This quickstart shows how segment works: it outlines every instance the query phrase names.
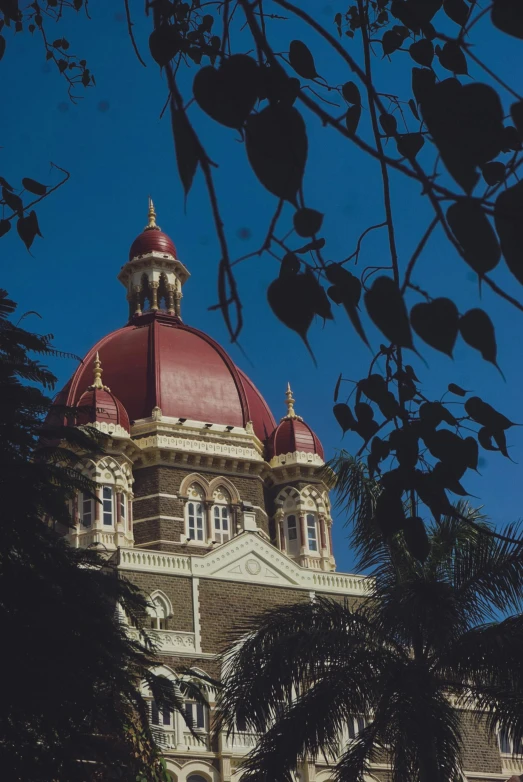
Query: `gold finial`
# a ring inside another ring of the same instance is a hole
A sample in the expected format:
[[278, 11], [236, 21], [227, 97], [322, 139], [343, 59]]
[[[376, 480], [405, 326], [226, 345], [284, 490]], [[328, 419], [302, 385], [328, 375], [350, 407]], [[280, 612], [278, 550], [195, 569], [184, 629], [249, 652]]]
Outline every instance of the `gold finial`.
[[148, 223], [144, 230], [150, 230], [154, 229], [159, 231], [160, 229], [156, 222], [156, 214], [154, 204], [151, 197], [149, 195], [148, 202], [149, 206], [148, 207]]
[[93, 363], [93, 382], [88, 388], [88, 390], [103, 390], [108, 391], [111, 390], [102, 383], [102, 372], [103, 372], [99, 355], [99, 352], [97, 352]]
[[287, 415], [283, 418], [292, 419], [301, 419], [297, 415], [294, 408], [295, 399], [294, 399], [290, 385], [290, 383], [287, 384], [286, 398], [285, 402], [287, 406]]

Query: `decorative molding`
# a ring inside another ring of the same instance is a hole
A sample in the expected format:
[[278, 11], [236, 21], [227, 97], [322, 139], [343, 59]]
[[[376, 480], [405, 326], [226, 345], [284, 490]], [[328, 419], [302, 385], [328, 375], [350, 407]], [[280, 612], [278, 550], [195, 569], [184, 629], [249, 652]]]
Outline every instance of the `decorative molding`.
[[291, 452], [289, 453], [275, 456], [270, 460], [269, 464], [273, 469], [277, 469], [278, 467], [287, 466], [295, 464], [303, 464], [319, 466], [323, 466], [325, 462], [319, 455], [305, 452]]
[[130, 435], [128, 431], [119, 424], [115, 424], [104, 422], [96, 421], [88, 424], [88, 426], [96, 429], [105, 434], [115, 437], [127, 439], [130, 439]]
[[159, 497], [171, 499], [178, 499], [178, 494], [172, 494], [159, 492], [159, 493], [141, 496], [134, 496], [133, 502]]
[[263, 463], [264, 459], [252, 444], [238, 445], [228, 442], [222, 443], [169, 435], [156, 434], [134, 439], [135, 444], [142, 450], [159, 449], [180, 451], [184, 453], [195, 453], [239, 459]]
[[192, 582], [192, 592], [193, 614], [194, 627], [195, 651], [201, 652], [201, 619], [200, 614], [199, 591], [199, 579], [193, 577]]
[[165, 552], [160, 552], [142, 549], [120, 549], [119, 558], [119, 567], [124, 570], [135, 570], [149, 572], [166, 573], [246, 583], [255, 583], [292, 588], [300, 588], [308, 591], [336, 593], [350, 595], [367, 596], [371, 582], [368, 577], [334, 572], [324, 572], [301, 567], [267, 541], [258, 532], [244, 532], [206, 554], [188, 556]]
[[[196, 653], [195, 633], [167, 630], [158, 630], [148, 629], [147, 633], [157, 645], [157, 652], [161, 654], [184, 654], [188, 652]], [[128, 633], [133, 640], [141, 640], [141, 632], [133, 628], [129, 628]]]
[[[135, 525], [142, 522], [160, 519], [172, 521], [184, 521], [183, 517], [179, 517], [160, 514], [156, 514], [156, 515], [139, 519], [133, 519], [133, 525]], [[171, 543], [174, 541], [170, 541]]]

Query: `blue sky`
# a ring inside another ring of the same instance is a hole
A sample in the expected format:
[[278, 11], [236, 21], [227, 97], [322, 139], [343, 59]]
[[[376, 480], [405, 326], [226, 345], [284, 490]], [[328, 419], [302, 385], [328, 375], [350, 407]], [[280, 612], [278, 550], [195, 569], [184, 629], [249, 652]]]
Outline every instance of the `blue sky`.
[[[158, 119], [166, 97], [165, 82], [147, 50], [148, 29], [142, 16], [143, 3], [134, 2], [137, 37], [148, 68], [140, 66], [131, 49], [121, 2], [90, 3], [91, 21], [72, 17], [56, 33], [67, 37], [79, 58], [86, 58], [98, 84], [75, 106], [68, 101], [64, 83], [46, 61], [38, 40], [7, 34], [7, 51], [2, 63], [4, 116], [0, 144], [0, 173], [14, 185], [25, 175], [50, 184], [49, 160], [70, 171], [71, 180], [37, 208], [44, 239], [37, 238], [29, 255], [14, 231], [2, 239], [3, 284], [20, 304], [20, 311], [37, 310], [43, 320], [27, 320], [28, 327], [54, 333], [57, 347], [83, 356], [99, 337], [126, 323], [126, 293], [115, 277], [127, 257], [129, 245], [145, 224], [148, 193], [154, 197], [161, 228], [170, 234], [192, 276], [185, 287], [182, 312], [185, 322], [206, 331], [227, 347], [227, 334], [220, 315], [207, 309], [216, 302], [217, 245], [201, 173], [197, 175], [186, 206], [178, 178], [168, 117]], [[333, 390], [339, 372], [354, 380], [366, 375], [370, 356], [340, 311], [334, 324], [314, 324], [309, 337], [319, 363], [315, 368], [299, 338], [274, 319], [266, 302], [266, 288], [278, 272], [277, 262], [266, 256], [236, 266], [245, 314], [245, 326], [241, 341], [248, 360], [232, 345], [229, 353], [258, 385], [277, 418], [284, 414], [284, 390], [290, 379], [298, 410], [319, 435], [329, 456], [341, 446], [355, 452], [362, 442], [354, 435], [343, 437], [331, 413]], [[453, 361], [423, 345], [427, 368], [413, 354], [411, 360], [428, 396], [439, 399], [450, 381], [472, 390], [517, 422], [523, 422], [521, 352], [523, 316], [484, 288], [480, 304], [476, 279], [436, 231], [412, 279], [435, 296], [451, 293], [461, 312], [472, 306], [483, 306], [496, 324], [500, 363], [508, 383], [470, 348], [458, 340]], [[310, 152], [305, 182], [307, 204], [325, 213], [326, 259], [339, 260], [352, 252], [363, 229], [383, 220], [379, 166], [312, 120], [308, 122]], [[255, 249], [261, 245], [276, 201], [259, 186], [247, 164], [237, 132], [217, 126], [194, 107], [192, 114], [212, 159], [217, 162], [216, 181], [233, 258]], [[507, 432], [512, 462], [494, 453], [482, 452], [481, 475], [468, 475], [464, 482], [473, 497], [498, 524], [519, 518], [522, 498], [523, 432], [515, 427]], [[400, 257], [404, 264], [432, 217], [416, 186], [392, 175], [394, 210]], [[477, 54], [485, 56], [508, 82], [521, 64], [521, 43], [481, 26]], [[334, 84], [350, 79], [352, 75], [306, 32], [294, 24], [278, 28], [277, 36], [284, 52], [291, 37], [300, 37], [313, 47], [318, 71]], [[407, 93], [408, 54], [398, 53], [392, 67], [375, 66], [385, 92]], [[374, 231], [364, 242], [359, 267], [387, 264], [387, 243], [384, 231]], [[334, 529], [338, 569], [350, 570], [354, 564], [340, 516]], [[523, 301], [523, 289], [501, 265], [493, 275], [500, 285]], [[334, 3], [321, 7], [309, 0], [301, 6], [314, 10], [327, 25], [339, 9]], [[63, 384], [74, 369], [73, 361], [58, 361], [51, 365]], [[367, 321], [366, 330], [374, 348], [383, 340]], [[188, 96], [195, 66], [184, 84]], [[368, 128], [368, 117], [364, 111], [361, 130]]]

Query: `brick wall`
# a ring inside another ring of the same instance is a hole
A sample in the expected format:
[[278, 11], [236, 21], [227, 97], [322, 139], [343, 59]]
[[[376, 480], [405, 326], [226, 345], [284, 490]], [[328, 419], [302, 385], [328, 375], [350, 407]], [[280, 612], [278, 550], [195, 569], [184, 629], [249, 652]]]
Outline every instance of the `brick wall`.
[[220, 653], [226, 646], [228, 641], [234, 636], [241, 621], [258, 614], [270, 607], [310, 599], [308, 591], [222, 581], [201, 578], [199, 585], [202, 651], [207, 652]]
[[157, 589], [161, 591], [170, 599], [173, 609], [173, 617], [168, 623], [168, 629], [194, 633], [194, 623], [192, 597], [192, 581], [190, 577], [126, 571], [124, 577], [140, 588], [144, 595], [148, 596]]
[[497, 741], [487, 733], [485, 719], [476, 719], [475, 714], [471, 712], [460, 711], [462, 726], [464, 747], [463, 756], [464, 771], [475, 771], [485, 773], [501, 774], [501, 759]]

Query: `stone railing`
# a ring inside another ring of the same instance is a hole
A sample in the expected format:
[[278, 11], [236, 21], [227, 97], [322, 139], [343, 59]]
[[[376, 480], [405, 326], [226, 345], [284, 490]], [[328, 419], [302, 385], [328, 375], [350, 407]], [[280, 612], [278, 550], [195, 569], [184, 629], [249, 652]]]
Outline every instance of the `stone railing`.
[[510, 755], [502, 753], [501, 756], [502, 772], [503, 774], [520, 775], [523, 773], [523, 755]]
[[166, 729], [157, 726], [153, 726], [151, 730], [156, 745], [161, 749], [176, 749], [176, 736], [175, 732], [172, 728]]
[[120, 553], [119, 568], [152, 572], [191, 574], [192, 570], [191, 565], [191, 558], [187, 556], [162, 552], [121, 548]]
[[198, 733], [196, 736], [186, 729], [183, 733], [182, 743], [183, 747], [178, 747], [178, 749], [186, 748], [193, 749], [200, 751], [209, 751], [210, 747], [210, 736], [206, 733]]
[[[157, 646], [157, 652], [165, 654], [192, 652], [196, 651], [195, 633], [178, 631], [170, 630], [159, 630], [147, 629], [147, 633]], [[135, 640], [140, 640], [140, 632], [134, 628], [128, 628], [129, 636]]]
[[372, 583], [368, 577], [355, 575], [332, 572], [325, 572], [315, 571], [312, 575], [312, 582], [313, 588], [330, 591], [356, 592], [365, 595], [368, 591]]
[[256, 744], [259, 738], [259, 735], [251, 732], [239, 732], [228, 737], [224, 737], [223, 742], [223, 751], [228, 751], [234, 754], [245, 754], [251, 750]]

